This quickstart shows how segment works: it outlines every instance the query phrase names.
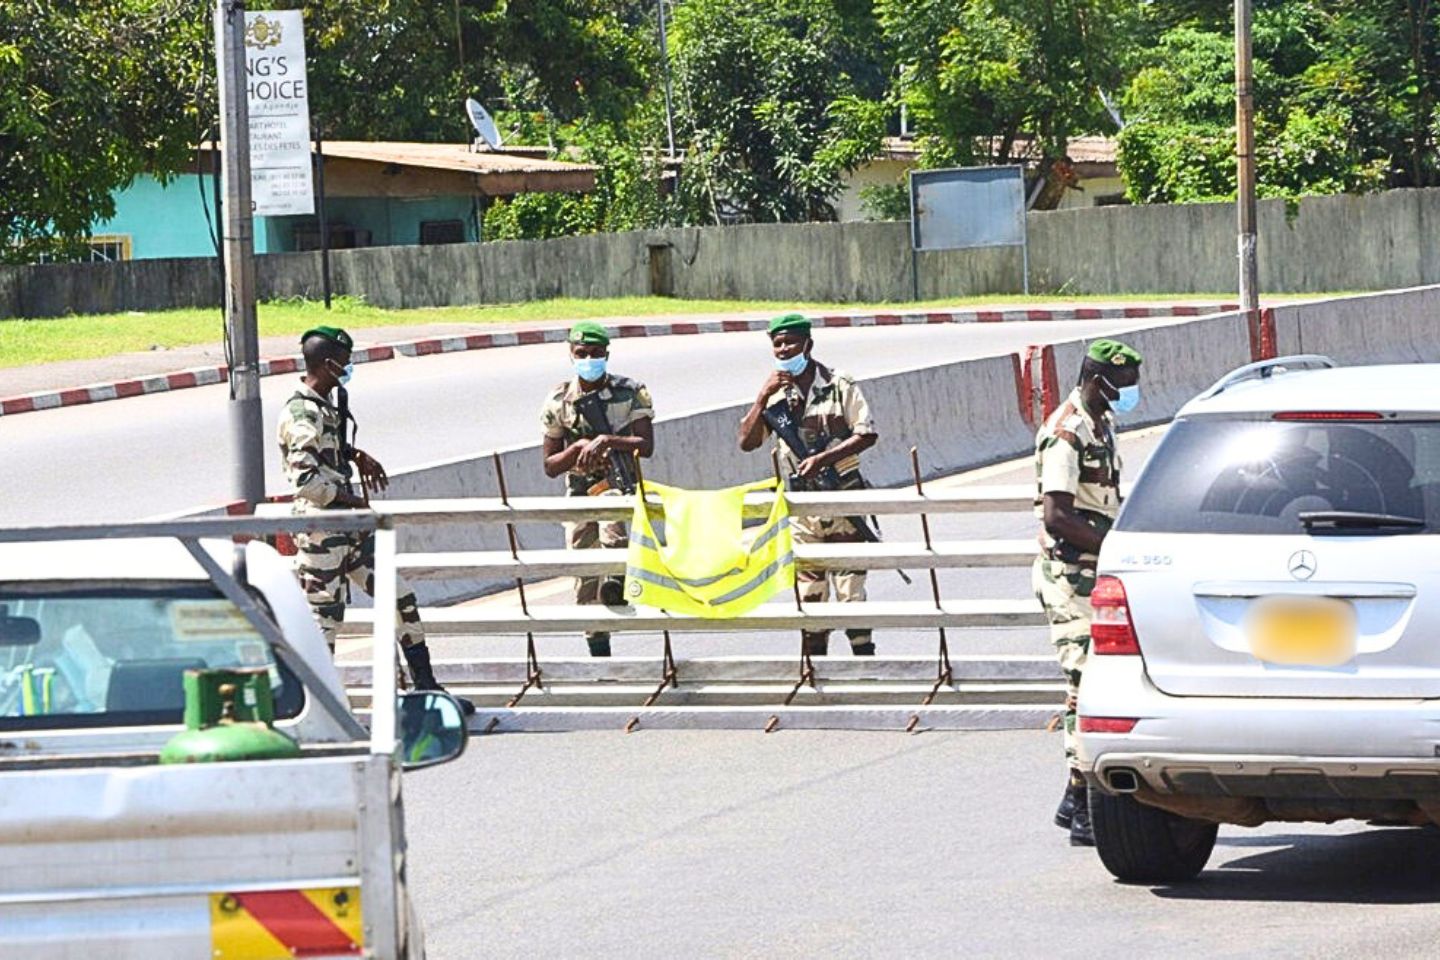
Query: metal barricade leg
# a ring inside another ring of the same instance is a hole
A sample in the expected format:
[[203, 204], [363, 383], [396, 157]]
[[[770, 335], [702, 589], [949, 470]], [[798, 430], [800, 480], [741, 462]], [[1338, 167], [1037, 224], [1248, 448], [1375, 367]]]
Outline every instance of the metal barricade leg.
[[[953, 683], [953, 672], [949, 656], [948, 643], [945, 626], [940, 626], [937, 665], [937, 677], [931, 689], [918, 706], [923, 709], [933, 703], [941, 688]], [[912, 446], [910, 452], [913, 477], [917, 494], [923, 498], [924, 493], [917, 447]], [[943, 610], [936, 567], [931, 566], [929, 572], [932, 589], [932, 596], [937, 610]], [[927, 514], [921, 512], [920, 517], [926, 551], [934, 551]], [[906, 727], [906, 733], [914, 732], [920, 721], [920, 715], [917, 711], [911, 717]]]
[[[505, 705], [507, 709], [516, 707], [530, 688], [543, 689], [542, 671], [538, 662], [533, 633], [527, 631], [526, 666], [526, 678], [520, 689]], [[497, 452], [492, 455], [502, 505], [509, 506], [508, 490], [501, 455]], [[518, 564], [518, 536], [513, 523], [506, 522], [506, 529], [508, 542], [512, 557]], [[523, 615], [529, 617], [529, 611], [523, 578], [517, 576], [515, 582]], [[492, 716], [481, 732], [489, 734], [500, 722], [498, 717]]]
[[[803, 687], [808, 685], [812, 690], [816, 689], [816, 676], [813, 661], [802, 631], [800, 642], [799, 676], [791, 690], [782, 702], [782, 706], [789, 706]], [[778, 715], [772, 715], [767, 722], [763, 732], [770, 733], [779, 727], [780, 719]], [[793, 588], [797, 610], [804, 611], [798, 581]]]
[[[662, 676], [659, 684], [641, 705], [642, 709], [653, 706], [667, 687], [678, 689], [678, 674], [673, 654], [670, 632], [666, 630], [663, 635]], [[631, 718], [625, 726], [624, 731], [629, 734], [638, 727], [642, 719], [638, 715]]]

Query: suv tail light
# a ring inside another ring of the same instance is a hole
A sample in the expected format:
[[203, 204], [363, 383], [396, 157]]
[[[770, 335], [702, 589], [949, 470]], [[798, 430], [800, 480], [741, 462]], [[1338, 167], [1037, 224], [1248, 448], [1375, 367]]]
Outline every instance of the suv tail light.
[[1278, 412], [1273, 415], [1272, 419], [1276, 421], [1289, 422], [1333, 422], [1356, 421], [1379, 421], [1385, 419], [1381, 413], [1372, 411], [1340, 411], [1292, 411]]
[[1090, 598], [1093, 611], [1091, 626], [1092, 653], [1098, 655], [1140, 655], [1141, 651], [1131, 619], [1127, 596], [1122, 582], [1117, 578], [1110, 576], [1100, 576], [1097, 581]]
[[1097, 733], [1130, 734], [1139, 722], [1138, 718], [1093, 717], [1081, 716], [1078, 720], [1079, 731], [1083, 733]]

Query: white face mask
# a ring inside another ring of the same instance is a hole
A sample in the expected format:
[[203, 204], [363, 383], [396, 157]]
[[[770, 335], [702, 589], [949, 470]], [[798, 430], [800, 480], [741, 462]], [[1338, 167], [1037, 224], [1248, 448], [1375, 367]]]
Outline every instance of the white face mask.
[[1122, 387], [1117, 387], [1106, 378], [1102, 377], [1102, 381], [1111, 389], [1117, 391], [1118, 395], [1115, 400], [1110, 401], [1110, 405], [1115, 412], [1123, 414], [1133, 411], [1139, 404], [1141, 397], [1139, 384]]
[[774, 362], [777, 370], [792, 376], [798, 376], [804, 372], [809, 364], [809, 358], [802, 352], [788, 359], [776, 358]]
[[591, 357], [589, 358], [572, 358], [572, 363], [578, 377], [583, 381], [589, 383], [597, 382], [605, 376], [607, 365], [607, 357]]

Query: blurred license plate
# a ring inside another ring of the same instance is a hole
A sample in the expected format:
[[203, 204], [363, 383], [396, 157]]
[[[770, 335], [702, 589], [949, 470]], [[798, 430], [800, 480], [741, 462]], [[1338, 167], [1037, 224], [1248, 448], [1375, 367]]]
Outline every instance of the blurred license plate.
[[1349, 601], [1325, 597], [1268, 597], [1256, 601], [1249, 614], [1247, 628], [1252, 652], [1258, 659], [1280, 665], [1330, 667], [1342, 665], [1355, 657], [1357, 627], [1354, 607]]

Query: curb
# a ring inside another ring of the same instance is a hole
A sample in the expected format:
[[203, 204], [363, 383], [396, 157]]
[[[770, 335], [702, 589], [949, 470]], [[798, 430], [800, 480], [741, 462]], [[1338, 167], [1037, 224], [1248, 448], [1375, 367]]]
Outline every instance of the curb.
[[[1195, 317], [1238, 309], [1234, 304], [1185, 305], [1161, 306], [1082, 307], [1058, 309], [1015, 309], [914, 312], [856, 315], [811, 315], [814, 325], [823, 329], [922, 324], [1022, 322]], [[228, 369], [224, 365], [195, 368], [164, 374], [0, 398], [0, 417], [224, 383], [228, 378]], [[351, 361], [358, 364], [390, 360], [397, 356], [416, 357], [445, 353], [564, 342], [568, 330], [558, 327], [411, 340], [356, 349]], [[621, 324], [612, 328], [615, 338], [680, 336], [728, 332], [755, 332], [767, 329], [768, 319], [749, 319]], [[260, 377], [294, 373], [302, 369], [299, 355], [261, 360]]]

